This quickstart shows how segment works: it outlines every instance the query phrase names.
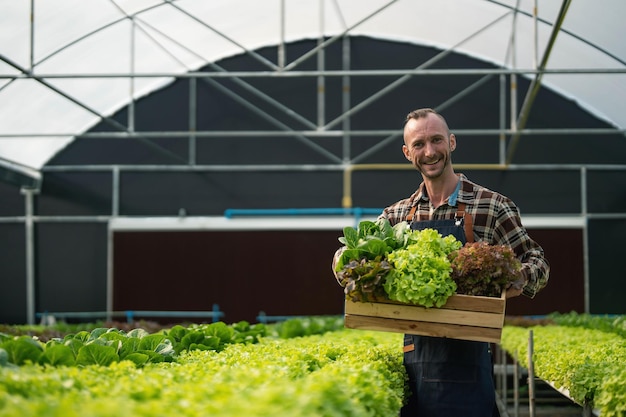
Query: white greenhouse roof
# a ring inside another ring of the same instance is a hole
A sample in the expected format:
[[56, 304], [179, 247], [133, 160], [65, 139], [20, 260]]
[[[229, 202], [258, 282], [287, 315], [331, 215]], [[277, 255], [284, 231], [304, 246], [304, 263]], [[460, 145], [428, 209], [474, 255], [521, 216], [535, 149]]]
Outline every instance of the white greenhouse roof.
[[[623, 108], [626, 91], [626, 48], [622, 19], [626, 12], [626, 2], [619, 0], [534, 1], [530, 0], [395, 0], [176, 0], [32, 0], [33, 18], [30, 1], [0, 0], [0, 159], [38, 169], [77, 135], [95, 125], [102, 116], [109, 116], [126, 105], [132, 97], [141, 97], [171, 82], [173, 78], [159, 75], [182, 74], [193, 71], [222, 58], [299, 40], [347, 34], [432, 46], [456, 51], [508, 68], [532, 70], [543, 56], [561, 9], [567, 6], [567, 12], [549, 57], [543, 83], [619, 129], [626, 129], [626, 113]], [[280, 63], [257, 56], [271, 72], [280, 70]], [[516, 38], [514, 58], [508, 53], [512, 35]], [[538, 13], [536, 25], [532, 15], [536, 2]], [[565, 69], [569, 73], [554, 73]], [[134, 73], [137, 77], [122, 77]]]

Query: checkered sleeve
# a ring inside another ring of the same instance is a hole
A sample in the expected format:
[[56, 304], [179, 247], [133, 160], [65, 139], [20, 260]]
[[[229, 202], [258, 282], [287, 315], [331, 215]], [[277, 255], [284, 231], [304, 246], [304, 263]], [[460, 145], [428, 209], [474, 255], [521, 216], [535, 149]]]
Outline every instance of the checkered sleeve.
[[505, 198], [499, 206], [496, 217], [494, 236], [499, 243], [509, 245], [516, 254], [522, 263], [521, 280], [523, 284], [522, 291], [525, 296], [532, 298], [546, 285], [548, 281], [550, 268], [549, 263], [545, 257], [542, 247], [530, 237], [527, 231], [522, 224], [518, 209], [514, 203], [510, 200]]

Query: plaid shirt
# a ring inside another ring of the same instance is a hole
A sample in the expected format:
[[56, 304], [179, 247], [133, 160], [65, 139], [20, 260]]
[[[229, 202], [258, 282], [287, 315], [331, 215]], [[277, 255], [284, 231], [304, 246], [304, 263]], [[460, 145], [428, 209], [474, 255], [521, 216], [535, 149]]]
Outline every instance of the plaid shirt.
[[392, 225], [405, 220], [411, 208], [417, 206], [413, 221], [428, 220], [453, 219], [460, 201], [466, 204], [465, 212], [472, 216], [474, 237], [475, 241], [485, 241], [494, 245], [507, 245], [511, 247], [522, 263], [522, 275], [526, 283], [523, 288], [523, 294], [531, 298], [535, 296], [547, 283], [549, 275], [549, 263], [545, 258], [543, 249], [531, 238], [521, 223], [518, 207], [507, 197], [471, 182], [464, 175], [460, 174], [460, 189], [454, 199], [449, 198], [440, 206], [433, 210], [422, 182], [416, 192], [408, 198], [399, 201], [384, 209], [379, 217], [388, 219]]

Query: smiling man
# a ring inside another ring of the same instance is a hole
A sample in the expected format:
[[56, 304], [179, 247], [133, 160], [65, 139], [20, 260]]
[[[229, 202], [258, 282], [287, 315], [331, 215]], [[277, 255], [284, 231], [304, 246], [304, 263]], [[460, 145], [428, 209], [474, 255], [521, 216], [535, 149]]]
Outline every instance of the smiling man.
[[[454, 173], [451, 156], [457, 145], [456, 137], [449, 130], [446, 120], [432, 109], [426, 108], [410, 112], [405, 119], [403, 153], [421, 174], [423, 180], [414, 194], [384, 209], [380, 217], [388, 219], [392, 225], [406, 220], [413, 229], [433, 228], [445, 236], [452, 234], [462, 242], [485, 241], [491, 244], [510, 246], [523, 264], [518, 280], [507, 289], [506, 296], [513, 297], [522, 294], [532, 297], [547, 284], [549, 265], [540, 246], [530, 238], [520, 220], [518, 208], [509, 198], [469, 181], [464, 175]], [[488, 343], [413, 335], [407, 334], [404, 338], [404, 361], [410, 381], [411, 394], [408, 404], [402, 409], [402, 416], [434, 417], [475, 416], [486, 417], [498, 415], [493, 384], [491, 355]]]
[[[531, 298], [547, 284], [549, 273], [549, 263], [545, 258], [543, 249], [530, 237], [521, 222], [517, 206], [507, 197], [470, 181], [465, 175], [454, 173], [451, 156], [457, 145], [457, 139], [449, 130], [446, 120], [432, 109], [425, 108], [410, 112], [405, 119], [403, 154], [421, 174], [422, 182], [412, 195], [385, 208], [379, 217], [387, 219], [393, 225], [406, 220], [414, 230], [435, 229], [444, 236], [452, 234], [462, 242], [484, 241], [493, 245], [510, 246], [522, 264], [518, 278], [506, 291], [507, 298], [523, 295]], [[492, 360], [489, 343], [406, 334], [404, 338], [404, 362], [409, 378], [411, 393], [408, 403], [402, 409], [401, 416], [438, 417], [487, 417], [499, 415], [495, 402]], [[333, 260], [333, 271], [337, 260], [344, 248], [339, 248]]]

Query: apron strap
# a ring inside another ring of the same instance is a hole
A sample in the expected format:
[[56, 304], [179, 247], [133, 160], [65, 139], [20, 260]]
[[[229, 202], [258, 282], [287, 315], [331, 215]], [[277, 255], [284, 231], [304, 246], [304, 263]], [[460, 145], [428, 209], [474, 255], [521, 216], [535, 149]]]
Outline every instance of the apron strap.
[[416, 211], [417, 207], [418, 206], [413, 206], [410, 211], [406, 218], [406, 221], [410, 224], [412, 221]]
[[[458, 209], [455, 215], [455, 219], [464, 219], [464, 230], [467, 242], [472, 243], [474, 242], [473, 223], [471, 215], [465, 212], [465, 203], [458, 203]], [[409, 223], [411, 223], [416, 212], [417, 206], [412, 206], [405, 220]]]
[[464, 218], [464, 230], [467, 242], [470, 243], [474, 243], [473, 225], [472, 216], [465, 212], [465, 203], [459, 203], [457, 212], [455, 216], [455, 220], [456, 219]]

